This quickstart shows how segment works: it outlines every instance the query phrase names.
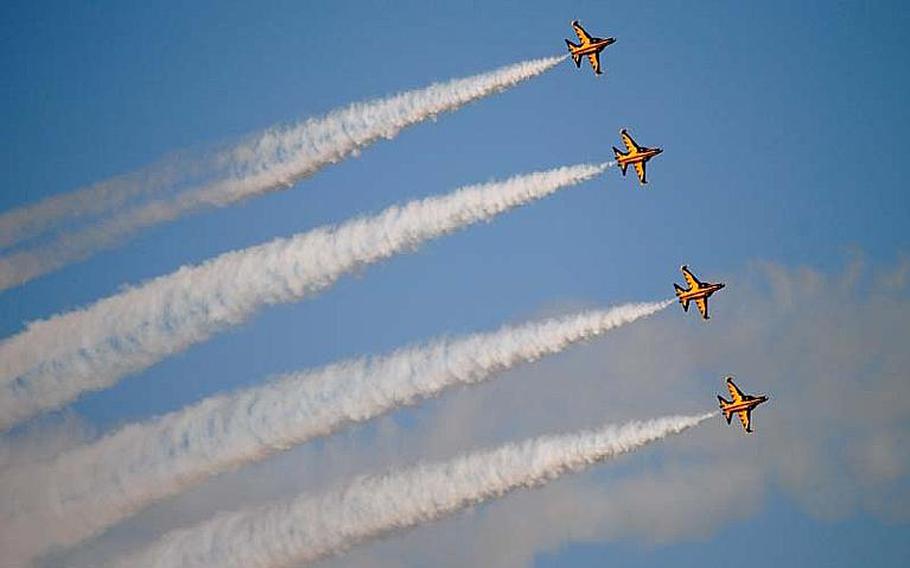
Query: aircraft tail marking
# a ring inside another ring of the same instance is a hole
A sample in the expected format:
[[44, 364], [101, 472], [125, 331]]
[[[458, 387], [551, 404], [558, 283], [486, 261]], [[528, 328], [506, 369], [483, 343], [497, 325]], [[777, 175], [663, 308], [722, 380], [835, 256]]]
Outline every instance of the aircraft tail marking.
[[732, 404], [732, 402], [726, 400], [722, 397], [718, 395], [717, 397], [720, 407], [727, 422], [727, 424], [730, 424], [732, 420], [733, 412], [726, 409], [725, 406]]
[[577, 68], [580, 68], [581, 60], [582, 56], [574, 52], [574, 49], [577, 49], [581, 47], [580, 45], [577, 45], [567, 39], [565, 39], [568, 48], [574, 63], [575, 63]]
[[623, 176], [625, 176], [627, 167], [628, 167], [628, 163], [619, 162], [620, 158], [625, 155], [613, 145], [612, 150], [613, 148], [615, 158], [619, 164], [620, 169]]
[[681, 298], [682, 295], [686, 290], [680, 287], [678, 284], [674, 283], [675, 292], [685, 312], [687, 313], [690, 299], [685, 299], [685, 300]]

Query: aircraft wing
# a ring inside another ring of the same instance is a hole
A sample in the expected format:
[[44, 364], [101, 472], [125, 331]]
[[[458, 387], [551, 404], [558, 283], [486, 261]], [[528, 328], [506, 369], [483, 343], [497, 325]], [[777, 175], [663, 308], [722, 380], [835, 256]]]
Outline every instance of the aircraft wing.
[[592, 43], [592, 38], [582, 27], [577, 21], [573, 21], [572, 26], [578, 38], [581, 42], [583, 46]]
[[690, 291], [698, 290], [701, 286], [702, 283], [690, 272], [687, 266], [682, 266], [681, 270], [687, 285]]
[[751, 425], [751, 410], [744, 410], [742, 411], [738, 411], [737, 414], [746, 432], [752, 432]]
[[728, 377], [726, 383], [729, 392], [733, 400], [733, 403], [740, 403], [744, 400], [744, 396], [737, 386], [733, 383], [732, 379]]
[[621, 138], [628, 152], [633, 153], [638, 153], [640, 150], [640, 148], [627, 132], [624, 128], [620, 133]]
[[634, 167], [641, 184], [647, 184], [646, 175], [645, 162], [634, 162]]
[[709, 319], [708, 312], [708, 306], [707, 299], [703, 298], [696, 298], [695, 302], [698, 309], [704, 319]]
[[589, 53], [587, 56], [593, 69], [595, 74], [599, 75], [602, 74], [599, 53]]

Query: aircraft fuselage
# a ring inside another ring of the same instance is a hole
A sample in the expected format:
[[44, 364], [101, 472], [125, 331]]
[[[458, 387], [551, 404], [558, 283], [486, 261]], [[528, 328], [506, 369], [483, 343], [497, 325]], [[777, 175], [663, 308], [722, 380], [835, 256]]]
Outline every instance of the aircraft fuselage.
[[615, 42], [615, 38], [607, 38], [605, 39], [597, 40], [585, 45], [578, 47], [572, 47], [571, 50], [572, 55], [581, 55], [596, 54], [602, 51], [606, 47]]
[[725, 287], [726, 284], [718, 283], [716, 284], [705, 284], [696, 290], [684, 291], [679, 293], [678, 297], [680, 301], [684, 301], [702, 299], [707, 299], [717, 291]]
[[662, 153], [662, 149], [658, 148], [648, 148], [633, 154], [632, 153], [620, 156], [616, 159], [620, 165], [626, 165], [641, 162], [646, 162], [653, 157]]
[[722, 406], [722, 410], [726, 413], [729, 413], [743, 411], [748, 411], [754, 408], [760, 404], [768, 400], [768, 396], [760, 396], [755, 399], [738, 403], [732, 403], [728, 405], [726, 404]]

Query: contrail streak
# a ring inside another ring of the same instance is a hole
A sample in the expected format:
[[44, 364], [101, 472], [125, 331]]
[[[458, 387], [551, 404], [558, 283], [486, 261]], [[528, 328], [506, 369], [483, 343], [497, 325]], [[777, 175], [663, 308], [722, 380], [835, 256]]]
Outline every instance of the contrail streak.
[[[53, 197], [37, 204], [0, 215], [0, 246], [9, 246], [49, 232], [59, 233], [48, 242], [0, 257], [0, 291], [16, 286], [104, 249], [116, 246], [140, 229], [171, 220], [203, 207], [228, 205], [241, 200], [288, 187], [328, 165], [339, 161], [382, 138], [392, 138], [405, 128], [509, 88], [551, 69], [566, 57], [558, 56], [527, 61], [473, 76], [437, 84], [374, 101], [359, 103], [290, 126], [271, 129], [205, 160], [189, 160], [182, 167], [176, 160], [151, 168], [147, 172], [126, 176], [66, 195]], [[173, 195], [156, 195], [147, 203], [127, 203], [137, 196], [175, 191], [169, 184], [186, 185]], [[95, 219], [80, 230], [68, 226], [81, 218]]]
[[297, 565], [339, 553], [357, 544], [392, 532], [436, 520], [470, 506], [499, 497], [519, 488], [531, 488], [691, 428], [716, 415], [712, 412], [694, 416], [674, 416], [563, 435], [548, 436], [468, 454], [447, 462], [423, 464], [378, 476], [362, 476], [346, 486], [318, 495], [305, 495], [264, 507], [220, 514], [196, 526], [171, 532], [149, 547], [121, 560], [117, 566], [181, 567], [224, 567], [267, 568]]
[[0, 476], [0, 486], [7, 492], [36, 500], [26, 506], [20, 501], [0, 502], [0, 510], [9, 521], [3, 533], [16, 542], [34, 540], [38, 555], [52, 545], [72, 545], [99, 532], [153, 502], [179, 492], [208, 477], [336, 431], [349, 424], [369, 420], [391, 410], [440, 394], [447, 387], [481, 382], [522, 363], [533, 361], [662, 310], [674, 301], [628, 304], [604, 310], [592, 310], [449, 340], [442, 340], [400, 350], [383, 357], [355, 359], [312, 371], [286, 375], [262, 386], [212, 397], [187, 408], [141, 424], [130, 425], [90, 445], [74, 448], [53, 460]]
[[611, 163], [575, 165], [462, 188], [450, 194], [413, 201], [402, 206], [393, 206], [375, 216], [354, 219], [337, 226], [323, 227], [285, 239], [221, 255], [202, 264], [189, 266], [81, 309], [29, 324], [24, 331], [0, 343], [0, 431], [45, 410], [58, 408], [86, 391], [107, 388], [129, 373], [137, 372], [226, 328], [238, 325], [266, 305], [295, 301], [328, 287], [344, 274], [414, 248], [424, 242], [497, 215], [601, 174]]
[[182, 185], [201, 183], [219, 168], [224, 168], [227, 155], [183, 151], [169, 154], [157, 163], [134, 172], [117, 176], [74, 191], [51, 196], [37, 203], [0, 213], [0, 249], [9, 248], [34, 238], [73, 229], [72, 225], [93, 220], [98, 217], [135, 204], [145, 194], [164, 192]]

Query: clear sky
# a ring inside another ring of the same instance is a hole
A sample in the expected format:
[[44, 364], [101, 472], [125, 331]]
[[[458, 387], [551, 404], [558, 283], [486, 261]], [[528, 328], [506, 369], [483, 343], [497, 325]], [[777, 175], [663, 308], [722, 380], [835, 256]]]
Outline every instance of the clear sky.
[[[214, 392], [260, 382], [264, 377], [442, 335], [456, 335], [575, 306], [667, 298], [679, 264], [688, 263], [708, 278], [742, 283], [718, 295], [707, 327], [672, 310], [648, 326], [708, 337], [715, 321], [745, 313], [747, 281], [767, 263], [787, 277], [749, 284], [773, 299], [791, 281], [822, 297], [798, 266], [827, 283], [840, 281], [856, 257], [877, 274], [900, 274], [910, 243], [905, 133], [910, 131], [910, 11], [903, 2], [772, 2], [759, 2], [213, 2], [6, 2], [2, 4], [0, 152], [4, 174], [0, 210], [4, 211], [142, 167], [177, 149], [205, 149], [279, 123], [305, 118], [351, 103], [562, 51], [575, 17], [593, 34], [618, 38], [603, 54], [604, 77], [567, 62], [539, 78], [402, 133], [281, 192], [156, 227], [121, 247], [0, 294], [0, 336], [13, 335], [25, 322], [82, 305], [187, 263], [458, 186], [549, 167], [610, 159], [621, 127], [628, 127], [640, 144], [664, 147], [665, 153], [650, 162], [647, 188], [616, 172], [364, 271], [312, 300], [267, 309], [252, 321], [74, 404], [70, 411], [99, 431], [175, 409]], [[779, 476], [769, 476], [740, 501], [731, 498], [704, 528], [650, 540], [643, 530], [572, 532], [552, 540], [527, 535], [537, 567], [720, 563], [736, 542], [759, 546], [740, 566], [855, 565], [860, 561], [895, 567], [909, 558], [907, 510], [883, 514], [860, 486], [855, 504], [829, 514], [802, 502]], [[413, 440], [424, 430], [465, 428], [462, 439], [434, 457], [527, 435], [576, 427], [570, 404], [611, 383], [569, 383], [561, 413], [530, 425], [505, 411], [483, 429], [447, 422], [446, 397], [381, 421]], [[723, 374], [750, 367], [748, 354], [713, 360], [651, 344], [637, 356], [692, 370], [703, 388], [679, 387], [680, 397], [627, 418], [710, 408]], [[391, 443], [371, 445], [386, 434], [373, 424], [333, 441], [348, 453], [371, 447], [370, 458], [336, 471], [369, 471], [422, 457]], [[338, 560], [340, 565], [382, 557], [406, 565], [415, 558], [442, 563], [450, 551], [405, 535]], [[517, 519], [525, 504], [519, 497], [417, 534], [457, 531], [465, 548], [484, 548], [483, 517]], [[686, 457], [672, 452], [622, 461], [630, 477], [686, 466]], [[899, 413], [890, 425], [901, 427], [890, 447], [902, 453], [894, 483], [907, 504], [908, 413]], [[514, 381], [453, 396], [505, 401], [522, 388]], [[839, 305], [820, 301], [819, 327], [798, 337], [833, 335]], [[880, 294], [900, 314], [908, 307], [904, 281]], [[290, 491], [292, 474], [279, 458], [269, 479]], [[583, 478], [609, 492], [609, 463]], [[910, 343], [910, 329], [898, 323], [887, 336], [897, 345]], [[622, 400], [615, 412], [583, 414], [589, 426], [622, 415]], [[574, 368], [562, 359], [543, 367], [558, 376]], [[754, 391], [777, 383], [754, 375], [746, 380]], [[792, 404], [784, 380], [772, 404]], [[763, 357], [779, 358], [773, 343], [755, 345]], [[628, 364], [611, 380], [635, 383]], [[776, 426], [769, 411], [754, 437]], [[896, 394], [910, 395], [905, 367]], [[546, 415], [548, 389], [532, 405]], [[150, 526], [169, 515], [166, 507], [152, 512]], [[658, 366], [646, 382], [660, 386], [663, 370]], [[329, 450], [317, 443], [306, 450], [311, 458]], [[239, 471], [232, 482], [258, 483]], [[717, 437], [741, 436], [714, 425]], [[607, 349], [608, 338], [581, 350]], [[851, 287], [843, 297], [864, 306]], [[707, 514], [694, 507], [693, 523]]]

